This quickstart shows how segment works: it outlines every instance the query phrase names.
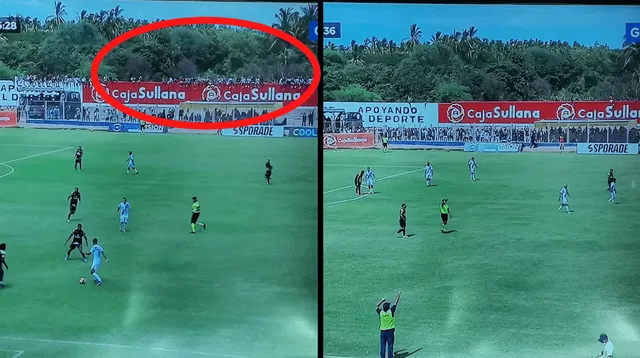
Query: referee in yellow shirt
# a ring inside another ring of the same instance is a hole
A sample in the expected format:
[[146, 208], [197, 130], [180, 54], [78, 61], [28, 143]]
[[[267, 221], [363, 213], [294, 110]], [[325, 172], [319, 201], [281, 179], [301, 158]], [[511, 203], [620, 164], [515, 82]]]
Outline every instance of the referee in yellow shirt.
[[442, 222], [441, 232], [444, 233], [448, 233], [446, 229], [446, 225], [448, 224], [448, 220], [451, 215], [448, 203], [448, 199], [442, 199], [440, 210]]
[[201, 226], [202, 226], [205, 231], [206, 229], [206, 224], [203, 223], [198, 221], [200, 214], [200, 205], [198, 200], [195, 196], [192, 198], [193, 202], [192, 206], [191, 227], [191, 234], [195, 234], [196, 232], [196, 225]]
[[401, 290], [396, 296], [393, 306], [383, 298], [376, 307], [376, 311], [379, 316], [380, 326], [380, 357], [385, 358], [385, 351], [386, 353], [386, 358], [393, 358], [394, 352], [395, 330], [395, 312], [401, 296]]

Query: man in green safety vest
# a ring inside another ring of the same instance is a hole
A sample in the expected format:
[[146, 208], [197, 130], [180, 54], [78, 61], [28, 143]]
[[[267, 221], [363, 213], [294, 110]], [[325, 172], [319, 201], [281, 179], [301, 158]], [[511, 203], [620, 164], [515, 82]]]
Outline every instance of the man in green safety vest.
[[376, 311], [379, 316], [380, 326], [380, 354], [381, 358], [385, 358], [385, 352], [387, 352], [386, 357], [389, 358], [393, 358], [394, 350], [393, 352], [395, 336], [395, 312], [400, 299], [401, 290], [396, 296], [393, 306], [383, 298], [376, 307]]

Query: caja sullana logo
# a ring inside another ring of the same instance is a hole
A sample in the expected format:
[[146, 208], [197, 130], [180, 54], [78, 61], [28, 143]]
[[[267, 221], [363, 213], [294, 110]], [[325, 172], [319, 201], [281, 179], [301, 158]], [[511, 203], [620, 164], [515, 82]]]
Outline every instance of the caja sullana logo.
[[113, 131], [116, 132], [120, 132], [122, 129], [122, 125], [118, 123], [117, 123], [113, 125]]
[[447, 112], [447, 117], [450, 122], [455, 123], [459, 123], [464, 120], [465, 116], [464, 108], [462, 105], [458, 104], [451, 104], [448, 108], [446, 114]]
[[556, 116], [558, 120], [570, 120], [575, 119], [575, 109], [573, 105], [568, 103], [563, 103], [565, 104], [562, 104], [558, 107], [556, 112]]
[[337, 140], [335, 136], [330, 134], [326, 134], [325, 136], [324, 134], [323, 140], [324, 146], [329, 147], [335, 147], [337, 143]]
[[[97, 92], [95, 88], [92, 83], [92, 88], [91, 95], [93, 99], [96, 103], [104, 103], [104, 101], [100, 95]], [[108, 90], [105, 84], [101, 83], [100, 84], [107, 92], [108, 94]]]
[[213, 85], [209, 85], [203, 90], [202, 95], [202, 100], [205, 101], [219, 101], [221, 98], [221, 92], [219, 88], [217, 86]]

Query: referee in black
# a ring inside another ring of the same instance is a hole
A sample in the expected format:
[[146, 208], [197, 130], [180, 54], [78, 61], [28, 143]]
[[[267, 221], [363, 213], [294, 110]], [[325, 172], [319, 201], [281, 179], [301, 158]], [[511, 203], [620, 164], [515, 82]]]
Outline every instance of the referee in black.
[[380, 325], [380, 358], [393, 358], [394, 352], [395, 330], [395, 312], [401, 296], [401, 290], [396, 296], [393, 306], [383, 298], [376, 307], [376, 311], [379, 317]]
[[614, 174], [613, 169], [610, 169], [610, 170], [608, 174], [608, 191], [610, 190], [611, 184], [614, 179]]
[[363, 170], [357, 174], [354, 180], [356, 195], [360, 196], [361, 194], [362, 196], [361, 188], [364, 174], [364, 170]]

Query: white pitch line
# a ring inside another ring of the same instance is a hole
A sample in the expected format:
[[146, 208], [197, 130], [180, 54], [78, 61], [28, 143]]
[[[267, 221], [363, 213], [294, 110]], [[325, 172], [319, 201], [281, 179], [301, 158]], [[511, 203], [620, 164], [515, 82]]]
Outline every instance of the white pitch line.
[[0, 165], [4, 166], [10, 169], [10, 172], [2, 175], [0, 175], [0, 179], [8, 176], [14, 173], [15, 169], [11, 166], [7, 164], [1, 163], [0, 164]]
[[[376, 181], [380, 181], [404, 175], [409, 174], [423, 170], [425, 169], [423, 168], [418, 168], [420, 169], [415, 169], [411, 171], [404, 172], [376, 179]], [[348, 186], [341, 187], [339, 188], [333, 189], [323, 192], [323, 196], [330, 193], [339, 191], [344, 190], [350, 188], [354, 188], [354, 185], [350, 185]]]
[[16, 354], [11, 358], [18, 358], [23, 355], [25, 351], [16, 351]]
[[[362, 165], [342, 164], [325, 164], [322, 166], [329, 167], [361, 167], [365, 168], [369, 166], [370, 165]], [[414, 166], [405, 166], [401, 165], [395, 166], [396, 165], [393, 165], [389, 166], [376, 166], [376, 168], [415, 168], [415, 164]]]
[[19, 158], [2, 162], [0, 164], [2, 165], [6, 165], [6, 164], [24, 160], [32, 158], [41, 156], [60, 152], [64, 151], [75, 148], [73, 147], [66, 147], [66, 148], [50, 151], [45, 152], [32, 155]]
[[[334, 202], [325, 203], [322, 205], [327, 206], [334, 205], [353, 201], [358, 200], [364, 198], [368, 196], [368, 194], [359, 196]], [[380, 181], [400, 176], [417, 172], [423, 170], [423, 168], [419, 168], [414, 170], [400, 173], [384, 177], [377, 179], [377, 181]], [[350, 188], [354, 188], [353, 184], [352, 186], [347, 186], [330, 190], [323, 193], [324, 194], [330, 193]]]
[[2, 143], [0, 146], [5, 146], [24, 147], [37, 147], [44, 148], [61, 147], [58, 145], [46, 145], [28, 144], [12, 144]]
[[[28, 338], [0, 336], [0, 340], [9, 340], [31, 342], [35, 342], [72, 345], [93, 346], [97, 346], [113, 348], [160, 351], [170, 353], [186, 354], [224, 358], [250, 358], [252, 357], [235, 355], [214, 353], [194, 351], [151, 347], [147, 347], [128, 345], [115, 344], [107, 343], [85, 342], [61, 340], [46, 339]], [[24, 353], [23, 350], [20, 354]]]
[[17, 358], [24, 354], [24, 351], [20, 350], [1, 349], [0, 349], [0, 352], [11, 352], [15, 354], [11, 357], [13, 358]]

